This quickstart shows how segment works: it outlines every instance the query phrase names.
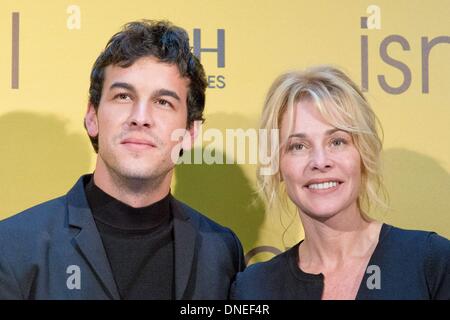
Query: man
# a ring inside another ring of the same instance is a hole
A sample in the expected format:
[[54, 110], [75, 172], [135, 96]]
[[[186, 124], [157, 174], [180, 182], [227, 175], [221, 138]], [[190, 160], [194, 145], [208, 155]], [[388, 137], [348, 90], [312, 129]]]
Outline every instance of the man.
[[244, 262], [241, 244], [232, 231], [217, 224], [171, 196], [170, 187], [176, 158], [192, 145], [197, 132], [197, 123], [201, 120], [204, 107], [206, 83], [203, 67], [190, 50], [188, 36], [184, 30], [167, 22], [145, 21], [130, 23], [120, 32], [113, 36], [94, 64], [91, 74], [90, 95], [85, 121], [85, 128], [98, 155], [94, 174], [82, 176], [67, 195], [39, 205], [0, 223], [0, 298], [5, 299], [227, 299], [231, 280], [237, 272], [243, 270]]

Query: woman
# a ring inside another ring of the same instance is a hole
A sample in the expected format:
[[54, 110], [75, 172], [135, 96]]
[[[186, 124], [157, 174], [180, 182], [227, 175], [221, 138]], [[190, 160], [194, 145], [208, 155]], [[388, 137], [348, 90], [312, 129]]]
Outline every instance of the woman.
[[384, 205], [381, 195], [383, 189], [380, 171], [381, 140], [377, 132], [377, 118], [359, 89], [344, 73], [334, 68], [323, 66], [304, 71], [284, 74], [275, 81], [268, 94], [262, 116], [262, 130], [280, 129], [278, 153], [270, 165], [274, 175], [259, 175], [259, 181], [269, 204], [286, 196], [296, 205], [304, 229], [305, 237], [303, 241], [269, 261], [252, 265], [237, 275], [231, 294], [232, 299], [450, 299], [450, 241], [432, 232], [403, 230], [374, 220], [367, 215], [370, 205]]

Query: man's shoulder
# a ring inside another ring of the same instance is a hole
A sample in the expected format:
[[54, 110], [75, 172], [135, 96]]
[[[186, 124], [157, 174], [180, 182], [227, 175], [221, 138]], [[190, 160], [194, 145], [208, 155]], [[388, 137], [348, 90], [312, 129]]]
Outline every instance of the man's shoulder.
[[23, 211], [5, 219], [0, 222], [0, 234], [4, 235], [18, 233], [32, 233], [36, 231], [48, 228], [51, 224], [64, 219], [67, 208], [67, 200], [65, 195], [57, 198], [44, 202]]
[[56, 224], [58, 227], [67, 224], [67, 215], [69, 204], [75, 208], [79, 208], [87, 206], [87, 204], [84, 196], [83, 181], [90, 176], [86, 175], [80, 177], [75, 184], [66, 194], [51, 200], [39, 204], [23, 211], [10, 217], [0, 221], [0, 239], [3, 234], [18, 232], [19, 234], [23, 233], [40, 232], [52, 229]]
[[230, 229], [222, 225], [208, 217], [206, 215], [191, 207], [185, 203], [175, 198], [172, 199], [175, 203], [182, 211], [195, 227], [201, 232], [209, 232], [229, 234], [234, 234]]
[[175, 229], [177, 224], [184, 224], [184, 231], [191, 229], [196, 233], [199, 259], [203, 261], [211, 259], [216, 265], [225, 266], [229, 266], [229, 276], [232, 277], [238, 271], [243, 269], [245, 265], [245, 261], [242, 246], [239, 239], [233, 231], [227, 227], [223, 226], [209, 218], [202, 213], [186, 204], [172, 197], [173, 211], [175, 220], [179, 220], [174, 225]]

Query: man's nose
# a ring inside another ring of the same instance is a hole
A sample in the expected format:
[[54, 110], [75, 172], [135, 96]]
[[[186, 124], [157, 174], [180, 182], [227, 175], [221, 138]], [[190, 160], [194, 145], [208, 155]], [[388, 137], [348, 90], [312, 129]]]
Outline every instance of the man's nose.
[[153, 124], [153, 120], [150, 108], [144, 101], [138, 101], [138, 102], [134, 104], [131, 110], [131, 112], [128, 119], [128, 125], [131, 127], [145, 127], [150, 128]]

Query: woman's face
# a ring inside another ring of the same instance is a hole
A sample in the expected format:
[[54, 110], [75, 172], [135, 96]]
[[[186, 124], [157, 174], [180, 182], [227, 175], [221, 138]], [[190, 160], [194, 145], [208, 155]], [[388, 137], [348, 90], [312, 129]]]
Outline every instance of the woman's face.
[[282, 142], [287, 141], [280, 151], [280, 169], [289, 197], [303, 213], [315, 219], [324, 220], [332, 217], [341, 212], [348, 210], [358, 210], [357, 201], [361, 184], [361, 158], [353, 142], [352, 136], [347, 132], [336, 128], [325, 121], [310, 99], [297, 102], [294, 111], [294, 121], [292, 131], [288, 132], [289, 125], [286, 112], [282, 119], [280, 137]]

